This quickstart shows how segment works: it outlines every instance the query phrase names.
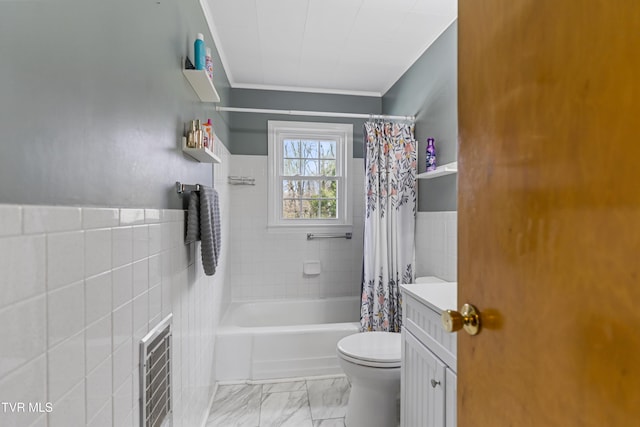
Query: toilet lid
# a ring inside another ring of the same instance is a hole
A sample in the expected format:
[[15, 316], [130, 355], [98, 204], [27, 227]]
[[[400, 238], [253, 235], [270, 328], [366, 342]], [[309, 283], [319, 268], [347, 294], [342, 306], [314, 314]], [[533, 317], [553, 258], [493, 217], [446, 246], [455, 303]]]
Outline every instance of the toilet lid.
[[381, 367], [398, 367], [401, 363], [401, 334], [388, 332], [366, 332], [351, 335], [341, 339], [338, 343], [337, 348], [341, 354], [355, 363], [366, 365]]

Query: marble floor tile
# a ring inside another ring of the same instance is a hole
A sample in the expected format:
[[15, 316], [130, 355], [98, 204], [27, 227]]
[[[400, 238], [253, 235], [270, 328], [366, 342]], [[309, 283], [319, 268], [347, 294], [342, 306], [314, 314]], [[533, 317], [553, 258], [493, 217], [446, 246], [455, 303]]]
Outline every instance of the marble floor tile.
[[329, 419], [315, 420], [313, 424], [313, 427], [345, 427], [344, 418], [338, 418], [336, 419]]
[[306, 391], [306, 381], [295, 381], [293, 382], [285, 382], [279, 383], [263, 384], [263, 394], [281, 392], [285, 392]]
[[350, 386], [346, 377], [260, 384], [258, 385], [234, 385], [218, 386], [206, 427], [344, 427], [344, 419]]
[[307, 380], [308, 397], [313, 420], [321, 420], [345, 417], [350, 389], [350, 385], [346, 377], [335, 378], [316, 380]]
[[306, 391], [297, 391], [295, 392], [284, 392], [263, 394], [260, 412], [260, 427], [313, 427], [312, 422], [308, 399]]
[[218, 387], [214, 399], [209, 417], [207, 421], [206, 427], [257, 427], [259, 423], [262, 385], [242, 385], [230, 385]]

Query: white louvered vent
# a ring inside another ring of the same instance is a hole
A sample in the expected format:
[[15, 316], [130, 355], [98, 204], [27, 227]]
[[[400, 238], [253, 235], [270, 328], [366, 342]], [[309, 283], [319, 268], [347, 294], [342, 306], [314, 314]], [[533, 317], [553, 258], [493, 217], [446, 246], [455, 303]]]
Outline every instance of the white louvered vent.
[[172, 316], [170, 313], [140, 341], [140, 427], [167, 427], [172, 425], [172, 403], [171, 399], [172, 385], [171, 373], [172, 369], [171, 353], [172, 349], [172, 333], [171, 328]]

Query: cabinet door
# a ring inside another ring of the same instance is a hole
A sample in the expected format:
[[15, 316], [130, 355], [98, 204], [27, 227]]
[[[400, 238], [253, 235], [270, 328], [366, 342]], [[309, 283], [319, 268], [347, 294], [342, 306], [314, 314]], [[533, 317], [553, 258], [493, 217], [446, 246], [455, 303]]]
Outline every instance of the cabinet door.
[[402, 351], [403, 359], [402, 367], [401, 402], [401, 426], [406, 427], [443, 427], [445, 422], [445, 389], [446, 385], [445, 374], [445, 365], [430, 351], [422, 344], [421, 344], [409, 331], [403, 331], [404, 338]]
[[445, 409], [445, 415], [446, 427], [457, 427], [456, 411], [457, 379], [457, 375], [450, 369], [446, 367], [446, 373], [445, 392], [446, 396], [445, 400], [446, 404]]

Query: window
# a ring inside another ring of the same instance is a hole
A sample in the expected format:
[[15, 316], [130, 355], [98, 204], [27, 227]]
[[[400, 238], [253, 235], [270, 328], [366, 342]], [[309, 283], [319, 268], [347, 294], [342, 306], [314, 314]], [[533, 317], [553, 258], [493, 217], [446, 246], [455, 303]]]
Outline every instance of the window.
[[269, 141], [269, 227], [285, 227], [310, 229], [341, 228], [350, 231], [351, 221], [350, 185], [348, 179], [348, 169], [352, 155], [352, 141], [353, 125], [346, 124], [268, 121]]

